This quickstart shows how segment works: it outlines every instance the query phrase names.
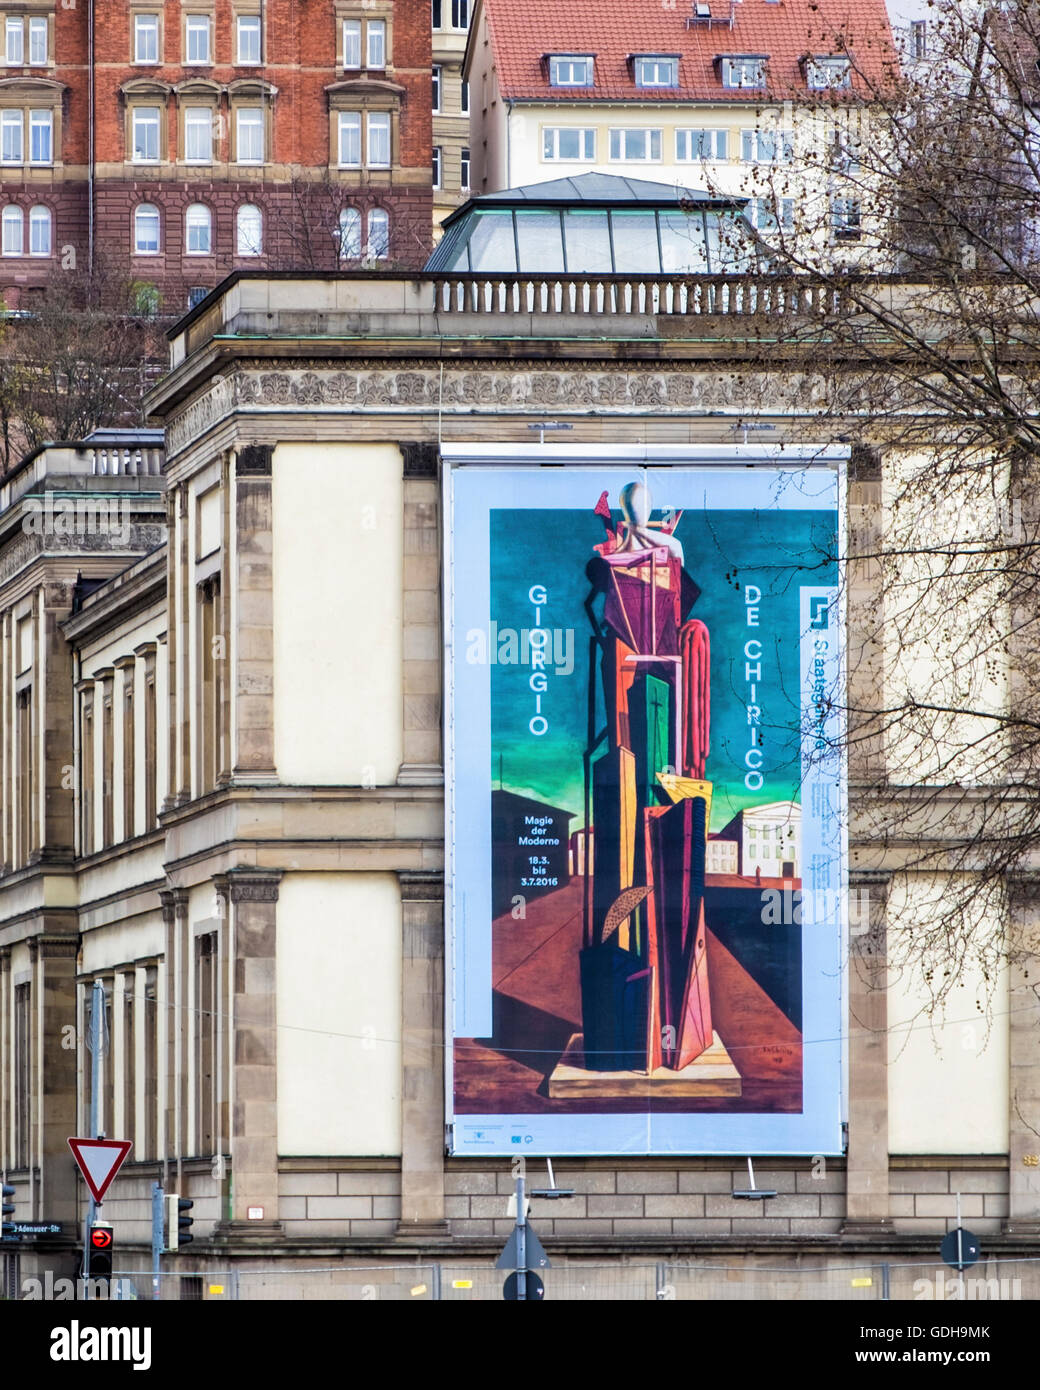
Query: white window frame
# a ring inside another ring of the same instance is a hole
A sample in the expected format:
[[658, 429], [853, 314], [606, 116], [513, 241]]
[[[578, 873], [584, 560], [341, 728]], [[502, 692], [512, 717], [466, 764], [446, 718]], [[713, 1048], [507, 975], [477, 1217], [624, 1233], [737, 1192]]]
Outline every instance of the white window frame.
[[[568, 127], [543, 127], [542, 136], [542, 161], [547, 162], [594, 163], [596, 156], [596, 127]], [[581, 153], [574, 156], [560, 154], [560, 136], [571, 133], [578, 136]]]
[[[196, 203], [189, 206], [185, 212], [185, 255], [208, 256], [213, 254], [213, 219], [211, 210], [206, 204]], [[193, 232], [199, 232], [204, 227], [206, 231], [206, 247], [202, 249], [191, 245]], [[199, 216], [198, 213], [204, 213], [205, 217]]]
[[[131, 162], [137, 164], [157, 164], [161, 162], [161, 138], [162, 122], [161, 107], [141, 107], [131, 108]], [[138, 154], [138, 125], [143, 129], [147, 126], [155, 130], [155, 156]]]
[[[185, 18], [185, 66], [195, 67], [212, 65], [212, 20], [208, 14], [189, 13]], [[193, 37], [205, 33], [205, 58], [192, 57]]]
[[443, 164], [442, 147], [433, 145], [431, 166], [432, 172], [432, 189], [437, 190], [442, 189], [443, 179]]
[[[457, 32], [465, 32], [469, 27], [469, 0], [450, 0], [451, 8], [451, 29]], [[443, 0], [443, 3], [448, 3], [448, 0]]]
[[846, 55], [815, 55], [806, 59], [806, 81], [810, 90], [848, 89], [851, 85], [851, 61]]
[[460, 156], [460, 188], [464, 191], [468, 191], [470, 187], [471, 173], [471, 152], [469, 147], [463, 147]]
[[[236, 66], [254, 66], [262, 64], [263, 59], [262, 38], [262, 23], [260, 15], [238, 15], [236, 19]], [[255, 36], [255, 57], [243, 57], [243, 36], [248, 33]]]
[[832, 235], [835, 240], [859, 240], [862, 234], [862, 205], [858, 197], [836, 196], [831, 198], [830, 213]]
[[462, 114], [469, 114], [470, 108], [470, 85], [467, 80], [463, 80], [461, 84], [460, 99], [460, 110]]
[[[30, 17], [28, 25], [28, 61], [30, 66], [47, 66], [49, 62], [49, 20], [45, 17]], [[40, 39], [42, 35], [42, 56], [40, 56]]]
[[[337, 145], [338, 167], [343, 168], [362, 168], [363, 146], [362, 113], [351, 111], [338, 113], [337, 128]], [[344, 133], [349, 130], [352, 142], [356, 142], [357, 159], [344, 159]]]
[[[554, 54], [549, 56], [549, 86], [560, 87], [586, 88], [595, 86], [595, 62], [594, 55], [570, 54]], [[581, 69], [584, 76], [578, 79], [574, 75], [575, 65], [580, 63], [586, 66]], [[561, 65], [566, 65], [567, 78], [561, 77]]]
[[[660, 128], [635, 127], [616, 127], [610, 129], [608, 138], [609, 142], [609, 161], [613, 163], [661, 163], [661, 154], [662, 132]], [[638, 135], [645, 137], [645, 144], [650, 153], [646, 155], [633, 155], [628, 149], [630, 138]], [[622, 152], [615, 155], [615, 143]], [[656, 153], [653, 152], [656, 143]]]
[[[141, 203], [135, 206], [133, 214], [133, 255], [159, 255], [161, 251], [161, 212], [157, 205], [149, 203]], [[141, 224], [141, 215], [147, 211], [149, 224], [153, 221], [152, 214], [154, 214], [155, 240], [155, 249], [143, 247], [140, 234]]]
[[[245, 203], [240, 205], [236, 211], [235, 229], [236, 243], [236, 254], [240, 257], [256, 258], [263, 255], [263, 211], [256, 203]], [[256, 230], [256, 237], [251, 240], [249, 234], [243, 236], [243, 215], [248, 215], [249, 222]]]
[[[14, 205], [5, 206], [0, 217], [0, 251], [4, 257], [19, 257], [24, 255], [24, 216], [21, 208]], [[17, 239], [10, 234], [17, 228]]]
[[387, 62], [387, 29], [385, 20], [369, 20], [366, 25], [366, 46], [365, 53], [367, 69], [378, 71], [386, 70]]
[[432, 114], [441, 114], [442, 90], [442, 64], [432, 64], [432, 85], [431, 90]]
[[[789, 196], [776, 199], [778, 216], [774, 212], [772, 198], [756, 198], [751, 200], [752, 205], [750, 219], [754, 227], [759, 231], [766, 232], [781, 230], [791, 232], [794, 228], [794, 199]], [[766, 827], [762, 833], [768, 837], [770, 828]]]
[[[392, 162], [392, 124], [390, 112], [375, 112], [369, 111], [366, 120], [366, 145], [365, 154], [367, 167], [373, 169], [390, 169]], [[377, 142], [381, 142], [385, 137], [386, 160], [379, 160], [374, 157], [374, 150]]]
[[[25, 158], [25, 122], [24, 113], [19, 109], [0, 111], [0, 164], [9, 165], [23, 165]], [[17, 131], [17, 141], [10, 140], [12, 150], [17, 146], [17, 154], [8, 154], [8, 132]]]
[[[29, 114], [29, 164], [40, 167], [48, 167], [54, 164], [54, 111], [46, 107], [45, 109], [30, 109]], [[45, 131], [46, 157], [35, 153], [37, 131]]]
[[[160, 45], [160, 34], [161, 22], [159, 14], [155, 13], [134, 15], [134, 64], [139, 65], [157, 65], [161, 62]], [[142, 57], [142, 51], [143, 47], [142, 40], [150, 32], [154, 37], [155, 57]]]
[[[723, 128], [680, 128], [676, 130], [676, 162], [681, 163], [697, 162], [701, 160], [725, 160], [728, 156], [728, 130]], [[708, 152], [704, 150], [705, 143], [709, 148]], [[685, 144], [686, 152], [681, 151]]]
[[[363, 247], [362, 238], [362, 216], [360, 210], [354, 207], [347, 207], [340, 211], [336, 235], [337, 252], [340, 260], [360, 259]], [[348, 225], [351, 229], [350, 235], [357, 238], [346, 245], [347, 231]]]
[[754, 128], [741, 130], [741, 161], [759, 164], [769, 164], [790, 163], [793, 158], [793, 131], [787, 130]]
[[[633, 74], [636, 87], [641, 89], [668, 88], [675, 89], [679, 84], [679, 59], [672, 55], [645, 54], [635, 56], [633, 60]], [[667, 75], [666, 81], [662, 79], [662, 65]], [[653, 76], [647, 81], [647, 74], [652, 71]]]
[[362, 25], [360, 20], [347, 19], [343, 21], [342, 39], [343, 43], [343, 52], [342, 57], [344, 70], [360, 70], [362, 63], [363, 44]]
[[721, 58], [721, 71], [722, 85], [729, 89], [765, 89], [768, 59], [767, 55], [728, 55]]
[[[29, 255], [35, 257], [48, 257], [52, 255], [53, 239], [53, 217], [50, 209], [40, 204], [31, 208], [29, 214]], [[38, 228], [46, 228], [46, 244], [41, 250], [36, 247]]]
[[[365, 252], [367, 258], [380, 260], [389, 258], [389, 214], [384, 208], [374, 208], [369, 211], [367, 221], [367, 236]], [[381, 242], [384, 248], [380, 251], [375, 250], [374, 223], [378, 223], [382, 229], [381, 238], [385, 233], [385, 242]]]
[[[236, 128], [236, 146], [235, 151], [237, 164], [255, 166], [264, 164], [266, 159], [266, 141], [265, 114], [263, 108], [245, 106], [237, 107], [235, 112]], [[243, 130], [245, 126], [254, 131], [259, 130], [259, 156], [243, 157]]]
[[[187, 106], [184, 110], [184, 154], [186, 163], [201, 165], [213, 164], [213, 110], [209, 107]], [[197, 148], [204, 148], [204, 153], [192, 153], [193, 138]], [[200, 131], [204, 133], [202, 140], [198, 140]]]
[[24, 19], [20, 16], [8, 16], [5, 21], [5, 61], [8, 66], [16, 66], [20, 67], [25, 65], [25, 42]]

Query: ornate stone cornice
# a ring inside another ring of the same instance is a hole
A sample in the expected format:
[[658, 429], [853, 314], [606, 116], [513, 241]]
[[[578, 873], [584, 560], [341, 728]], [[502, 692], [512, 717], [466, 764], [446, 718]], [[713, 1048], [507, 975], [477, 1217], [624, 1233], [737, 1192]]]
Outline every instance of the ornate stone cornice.
[[229, 890], [232, 902], [237, 903], [270, 903], [277, 902], [282, 874], [281, 870], [239, 869], [231, 868], [224, 877], [224, 882]]
[[444, 897], [444, 875], [442, 871], [419, 870], [398, 870], [398, 876], [402, 901], [441, 901]]

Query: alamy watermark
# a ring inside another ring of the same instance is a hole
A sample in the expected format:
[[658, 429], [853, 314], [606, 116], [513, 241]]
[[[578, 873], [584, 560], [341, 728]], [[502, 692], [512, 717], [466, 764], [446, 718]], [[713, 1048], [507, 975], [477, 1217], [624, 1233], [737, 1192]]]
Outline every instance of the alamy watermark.
[[96, 495], [73, 498], [48, 493], [42, 498], [31, 497], [24, 500], [23, 532], [30, 535], [64, 537], [81, 537], [89, 535], [103, 535], [122, 545], [130, 544], [132, 508], [129, 499]]

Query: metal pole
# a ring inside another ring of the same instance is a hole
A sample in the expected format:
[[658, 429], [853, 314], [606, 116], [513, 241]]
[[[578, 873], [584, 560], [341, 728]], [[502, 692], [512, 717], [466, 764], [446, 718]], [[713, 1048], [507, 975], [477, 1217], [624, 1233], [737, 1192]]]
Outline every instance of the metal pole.
[[957, 1263], [959, 1273], [963, 1268], [963, 1253], [962, 1246], [963, 1238], [961, 1220], [961, 1197], [959, 1191], [956, 1195], [957, 1246]]
[[[88, 1045], [92, 1060], [91, 1067], [91, 1091], [89, 1125], [89, 1137], [94, 1138], [104, 1137], [99, 1134], [101, 1060], [103, 1045], [103, 1029], [105, 1004], [104, 987], [100, 979], [95, 979], [92, 990], [90, 1026]], [[88, 1200], [83, 1252], [82, 1275], [84, 1281], [88, 1278], [89, 1270], [90, 1230], [96, 1218], [96, 1205], [92, 1195]]]
[[517, 1300], [527, 1300], [527, 1275], [525, 1178], [521, 1176], [516, 1179], [516, 1208], [518, 1279]]
[[160, 1257], [164, 1244], [163, 1238], [164, 1190], [160, 1184], [156, 1183], [152, 1185], [152, 1234], [153, 1300], [158, 1300], [160, 1296]]

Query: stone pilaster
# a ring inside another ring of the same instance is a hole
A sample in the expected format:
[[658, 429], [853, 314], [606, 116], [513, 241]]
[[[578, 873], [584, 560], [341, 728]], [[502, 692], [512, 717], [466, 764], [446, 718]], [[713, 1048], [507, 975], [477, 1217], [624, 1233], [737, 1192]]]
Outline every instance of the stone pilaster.
[[443, 779], [442, 722], [441, 699], [442, 684], [441, 561], [440, 494], [437, 447], [431, 444], [403, 444], [403, 628], [403, 759], [397, 780], [400, 785], [442, 785]]
[[402, 903], [403, 959], [402, 988], [402, 1140], [401, 1213], [398, 1236], [405, 1238], [443, 1237], [449, 1233], [445, 1215], [444, 1186], [444, 1044], [443, 1007], [444, 875], [419, 871], [400, 871], [399, 876]]
[[881, 871], [853, 870], [850, 874], [849, 999], [849, 1103], [846, 1212], [843, 1234], [857, 1235], [890, 1230], [888, 1155], [887, 977], [886, 915], [890, 876]]
[[235, 746], [232, 753], [232, 779], [250, 783], [277, 781], [274, 751], [273, 608], [273, 531], [272, 486], [273, 448], [255, 445], [241, 448], [236, 460], [234, 576], [237, 600], [237, 628], [234, 645]]
[[1004, 1229], [1007, 1234], [1040, 1236], [1040, 874], [1016, 875], [1009, 885], [1008, 920], [1009, 974], [1009, 1209]]
[[38, 1086], [34, 1088], [37, 1140], [34, 1146], [40, 1168], [40, 1183], [35, 1195], [37, 1205], [34, 1218], [73, 1222], [77, 1219], [77, 1180], [74, 1166], [69, 1163], [68, 1137], [76, 1132], [77, 1072], [77, 1050], [70, 1044], [75, 1035], [76, 1013], [76, 972], [79, 941], [74, 910], [64, 914], [50, 914], [44, 933], [29, 939], [34, 995], [43, 1005], [34, 1011], [38, 1039], [36, 1049]]
[[[232, 1072], [230, 1080], [231, 1115], [230, 1138], [232, 1173], [232, 1221], [221, 1225], [220, 1234], [272, 1235], [278, 1232], [277, 1043], [276, 990], [276, 915], [281, 872], [233, 868], [226, 876], [231, 905], [232, 1000]], [[263, 1217], [249, 1219], [249, 1211], [262, 1209]]]
[[187, 1006], [188, 892], [180, 888], [160, 891], [160, 897], [165, 933], [165, 998], [160, 998], [160, 1014], [165, 1018], [166, 1038], [166, 1102], [165, 1153], [172, 1158], [181, 1158], [187, 1155]]

